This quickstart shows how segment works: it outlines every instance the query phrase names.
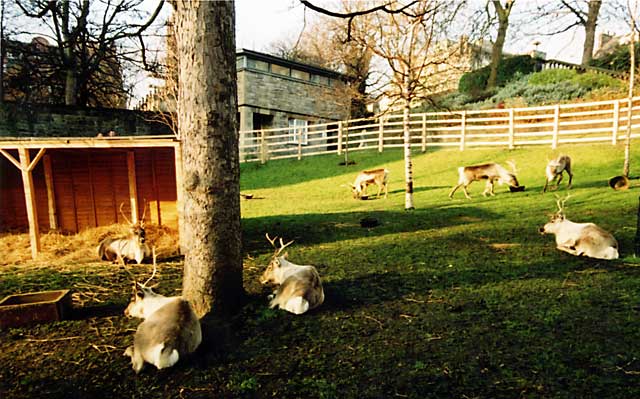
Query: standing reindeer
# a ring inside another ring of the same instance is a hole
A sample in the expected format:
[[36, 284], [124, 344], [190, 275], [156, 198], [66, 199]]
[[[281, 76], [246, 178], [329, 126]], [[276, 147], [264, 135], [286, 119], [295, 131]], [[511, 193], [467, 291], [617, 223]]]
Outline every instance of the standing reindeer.
[[113, 262], [117, 261], [119, 257], [124, 261], [133, 260], [140, 264], [144, 258], [150, 256], [150, 251], [149, 247], [146, 243], [144, 224], [144, 220], [146, 212], [146, 202], [141, 220], [137, 223], [131, 223], [122, 210], [124, 203], [120, 204], [120, 211], [123, 217], [130, 226], [130, 231], [128, 237], [116, 239], [108, 237], [101, 241], [97, 248], [98, 256], [103, 260], [108, 260]]
[[468, 193], [467, 188], [473, 181], [477, 181], [485, 179], [487, 180], [485, 189], [482, 194], [486, 197], [487, 193], [494, 196], [494, 182], [497, 181], [501, 184], [505, 183], [512, 187], [518, 187], [519, 185], [515, 173], [516, 173], [515, 164], [509, 162], [514, 172], [511, 173], [497, 163], [489, 163], [471, 166], [463, 166], [458, 168], [458, 176], [459, 174], [458, 184], [454, 186], [449, 194], [449, 198], [453, 198], [454, 193], [462, 186], [466, 198], [471, 199]]
[[546, 192], [549, 183], [550, 183], [557, 178], [556, 185], [556, 190], [559, 186], [559, 185], [563, 178], [563, 172], [566, 171], [569, 177], [569, 181], [567, 186], [568, 190], [571, 187], [573, 175], [571, 169], [571, 158], [566, 155], [561, 155], [557, 158], [549, 161], [547, 165], [545, 170], [546, 178], [545, 184], [543, 189], [543, 193]]
[[374, 184], [378, 186], [377, 198], [379, 198], [383, 188], [385, 193], [385, 198], [387, 198], [388, 192], [387, 180], [389, 171], [384, 168], [379, 168], [381, 169], [367, 170], [362, 171], [358, 174], [353, 184], [347, 184], [351, 187], [354, 200], [355, 199], [361, 199], [366, 193], [368, 186]]
[[278, 286], [271, 296], [270, 307], [273, 308], [277, 306], [280, 308], [295, 314], [302, 314], [322, 304], [324, 300], [324, 294], [320, 277], [314, 266], [308, 265], [297, 265], [286, 260], [287, 254], [280, 255], [284, 248], [294, 242], [292, 241], [284, 245], [281, 237], [280, 240], [280, 248], [277, 248], [275, 244], [276, 237], [272, 239], [266, 234], [267, 239], [275, 249], [275, 252], [270, 263], [260, 279], [261, 284], [273, 283]]
[[557, 199], [558, 212], [540, 229], [540, 233], [545, 234], [554, 234], [557, 246], [557, 249], [578, 256], [585, 256], [600, 259], [616, 259], [619, 257], [617, 240], [611, 234], [593, 223], [577, 223], [567, 220], [564, 214], [564, 204], [568, 198], [567, 196], [564, 200]]
[[134, 280], [134, 292], [132, 300], [124, 312], [127, 317], [136, 317], [144, 319], [137, 329], [134, 338], [134, 343], [125, 350], [124, 355], [131, 357], [132, 367], [136, 373], [140, 372], [145, 362], [152, 364], [159, 369], [171, 367], [182, 357], [195, 351], [202, 341], [202, 336], [200, 322], [189, 302], [179, 296], [167, 297], [155, 293], [147, 284], [154, 278], [156, 271], [155, 247], [153, 253], [153, 274], [145, 283], [141, 284]]

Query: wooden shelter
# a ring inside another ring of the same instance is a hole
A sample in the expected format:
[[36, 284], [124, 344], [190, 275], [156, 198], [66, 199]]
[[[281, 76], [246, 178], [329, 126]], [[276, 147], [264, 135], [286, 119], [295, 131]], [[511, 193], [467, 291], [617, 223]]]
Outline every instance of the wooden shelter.
[[177, 228], [181, 217], [179, 210], [180, 198], [181, 164], [180, 142], [173, 136], [134, 136], [130, 137], [71, 138], [0, 138], [0, 214], [0, 229], [29, 229], [32, 254], [35, 260], [40, 249], [39, 235], [41, 231], [54, 230], [75, 233], [87, 228], [124, 222], [119, 209], [124, 202], [123, 209], [131, 215], [129, 219], [135, 224], [146, 209], [146, 221]]

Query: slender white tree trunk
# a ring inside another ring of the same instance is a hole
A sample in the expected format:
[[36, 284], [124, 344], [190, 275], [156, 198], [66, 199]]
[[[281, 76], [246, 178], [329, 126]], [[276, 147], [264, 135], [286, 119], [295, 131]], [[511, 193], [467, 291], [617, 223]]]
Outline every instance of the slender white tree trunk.
[[632, 23], [632, 29], [631, 38], [629, 46], [630, 56], [630, 63], [629, 84], [628, 99], [627, 124], [626, 135], [625, 150], [623, 170], [623, 174], [625, 177], [629, 177], [630, 169], [630, 156], [631, 134], [631, 125], [633, 98], [633, 93], [635, 69], [635, 47], [634, 42], [636, 37], [635, 28], [635, 23]]
[[410, 210], [414, 209], [413, 196], [413, 182], [412, 169], [411, 146], [410, 117], [410, 96], [408, 95], [409, 91], [409, 78], [405, 77], [403, 87], [404, 94], [403, 119], [403, 134], [404, 150], [405, 172], [405, 210]]

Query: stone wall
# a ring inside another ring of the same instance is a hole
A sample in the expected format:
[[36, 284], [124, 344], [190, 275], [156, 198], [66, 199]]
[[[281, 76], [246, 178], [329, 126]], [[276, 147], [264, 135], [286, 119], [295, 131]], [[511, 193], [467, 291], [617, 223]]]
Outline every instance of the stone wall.
[[[319, 120], [323, 119], [327, 121], [348, 119], [349, 100], [344, 83], [339, 80], [332, 79], [332, 86], [322, 85], [264, 72], [260, 72], [244, 69], [238, 75], [238, 91], [239, 107], [253, 107], [274, 112], [285, 112], [293, 116], [298, 115], [304, 119]], [[287, 127], [285, 123], [274, 127]]]
[[95, 108], [30, 104], [19, 104], [7, 102], [0, 105], [0, 137], [93, 137], [100, 133], [107, 135], [108, 131], [113, 131], [119, 136], [163, 135], [172, 133], [166, 124], [161, 123], [157, 113], [146, 111], [136, 111], [121, 109]]

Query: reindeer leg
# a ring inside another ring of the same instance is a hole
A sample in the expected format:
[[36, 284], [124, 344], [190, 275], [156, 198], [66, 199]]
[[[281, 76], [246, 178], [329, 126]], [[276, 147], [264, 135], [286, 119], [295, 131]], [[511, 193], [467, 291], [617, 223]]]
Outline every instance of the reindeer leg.
[[558, 189], [560, 184], [563, 179], [563, 173], [561, 172], [558, 176], [556, 183], [556, 189], [557, 187]]
[[493, 192], [493, 184], [491, 179], [488, 179], [485, 186], [485, 189], [482, 194], [485, 198], [486, 197], [488, 192], [490, 195], [494, 195]]
[[468, 185], [463, 185], [463, 191], [465, 195], [465, 196], [467, 199], [471, 199], [471, 198], [468, 193], [467, 188]]
[[382, 191], [382, 186], [380, 185], [378, 185], [378, 189], [376, 198], [379, 198], [380, 197], [381, 189]]
[[454, 186], [449, 194], [449, 198], [452, 199], [454, 194], [457, 190], [459, 188], [464, 184], [462, 183], [457, 184], [459, 185]]
[[569, 176], [569, 180], [568, 182], [567, 189], [570, 189], [572, 185], [572, 181], [573, 175], [570, 171], [567, 171]]
[[545, 183], [543, 189], [543, 193], [545, 193], [547, 189], [549, 181], [547, 180], [549, 179], [545, 179]]

